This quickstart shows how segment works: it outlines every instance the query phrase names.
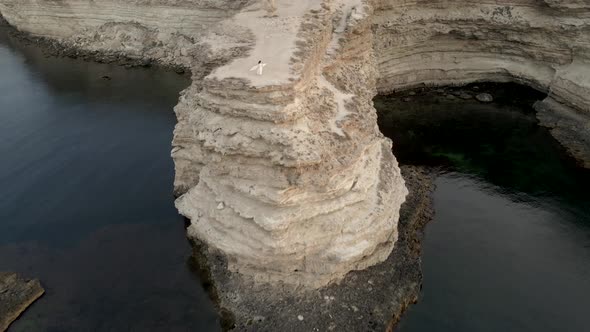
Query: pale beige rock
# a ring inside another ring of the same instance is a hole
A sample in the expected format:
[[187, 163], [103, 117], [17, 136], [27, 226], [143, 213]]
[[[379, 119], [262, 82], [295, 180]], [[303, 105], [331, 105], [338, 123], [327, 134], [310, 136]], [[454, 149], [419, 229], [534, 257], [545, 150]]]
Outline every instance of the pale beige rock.
[[549, 0], [471, 1], [457, 1], [435, 0], [429, 1], [375, 0], [374, 31], [375, 50], [380, 76], [377, 86], [381, 93], [421, 86], [458, 85], [480, 81], [511, 81], [528, 85], [548, 93], [549, 97], [542, 108], [541, 124], [551, 127], [553, 134], [584, 167], [590, 168], [590, 150], [587, 120], [590, 116], [590, 1], [578, 0], [553, 1]]
[[[182, 119], [175, 132], [175, 159], [195, 159], [200, 169], [199, 178], [180, 185], [191, 189], [176, 201], [180, 212], [192, 220], [188, 235], [198, 238], [227, 256], [230, 270], [251, 276], [260, 281], [280, 281], [290, 284], [318, 287], [341, 279], [351, 270], [362, 269], [382, 261], [388, 257], [396, 240], [399, 209], [407, 193], [388, 140], [379, 133], [371, 100], [375, 93], [375, 71], [370, 24], [370, 6], [358, 0], [355, 6], [345, 1], [303, 1], [299, 2], [277, 1], [277, 17], [265, 18], [264, 7], [253, 5], [231, 19], [235, 24], [251, 31], [256, 42], [248, 54], [214, 70], [202, 83], [202, 88], [189, 98], [183, 98], [175, 110]], [[259, 76], [247, 70], [260, 59], [268, 63], [264, 75]], [[216, 209], [222, 201], [226, 209]]]

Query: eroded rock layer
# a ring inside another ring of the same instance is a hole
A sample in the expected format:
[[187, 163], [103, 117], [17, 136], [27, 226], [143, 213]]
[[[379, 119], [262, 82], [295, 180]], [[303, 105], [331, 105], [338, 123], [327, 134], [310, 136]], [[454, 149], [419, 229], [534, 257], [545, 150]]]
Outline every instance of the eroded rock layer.
[[[0, 5], [0, 12], [10, 24], [20, 30], [36, 36], [50, 38], [62, 42], [64, 47], [70, 47], [87, 51], [94, 51], [107, 54], [120, 53], [129, 57], [153, 60], [166, 64], [180, 65], [191, 68], [195, 60], [202, 61], [204, 51], [200, 42], [204, 38], [211, 27], [233, 15], [243, 7], [249, 0], [63, 0], [59, 1], [43, 0], [1, 0]], [[237, 37], [241, 37], [241, 33], [229, 33]], [[233, 41], [229, 36], [227, 42]], [[221, 39], [218, 44], [224, 43]]]
[[[380, 75], [378, 90], [383, 93], [420, 86], [460, 85], [477, 81], [513, 81], [527, 85], [548, 93], [548, 98], [537, 106], [546, 111], [551, 108], [552, 120], [540, 122], [553, 128], [554, 133], [568, 131], [570, 135], [556, 134], [556, 138], [588, 168], [589, 164], [590, 146], [587, 136], [590, 129], [590, 0], [566, 1], [534, 0], [485, 1], [409, 0], [375, 0], [374, 28], [375, 32], [375, 47]], [[570, 130], [571, 118], [579, 120], [574, 131]]]
[[12, 322], [18, 318], [28, 307], [44, 294], [44, 290], [38, 280], [32, 280], [24, 279], [15, 273], [7, 272], [0, 272], [0, 331], [6, 331]]

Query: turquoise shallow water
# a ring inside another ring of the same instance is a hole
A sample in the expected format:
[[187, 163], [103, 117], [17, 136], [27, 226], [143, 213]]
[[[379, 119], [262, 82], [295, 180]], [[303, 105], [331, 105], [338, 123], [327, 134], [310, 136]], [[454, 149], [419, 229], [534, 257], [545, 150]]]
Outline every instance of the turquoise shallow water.
[[380, 114], [379, 120], [382, 131], [394, 141], [394, 152], [402, 164], [436, 165], [440, 170], [434, 195], [435, 218], [427, 227], [423, 247], [423, 263], [424, 279], [422, 296], [418, 304], [411, 307], [400, 323], [397, 331], [588, 331], [590, 327], [590, 231], [590, 172], [577, 166], [545, 129], [538, 126], [531, 105], [541, 94], [516, 85], [471, 85], [466, 91], [476, 93], [487, 90], [497, 97], [493, 104], [481, 104], [474, 100], [462, 100], [448, 96], [450, 91], [424, 92], [376, 98], [375, 102]]
[[173, 203], [172, 188], [174, 169], [170, 156], [172, 133], [176, 121], [173, 111], [179, 92], [190, 83], [182, 76], [153, 69], [128, 70], [123, 68], [67, 59], [46, 58], [37, 49], [23, 46], [2, 35], [0, 43], [0, 270], [16, 271], [28, 277], [40, 278], [47, 293], [37, 302], [11, 327], [11, 331], [212, 331], [219, 330], [217, 315], [207, 295], [188, 265], [191, 249], [185, 236], [184, 219], [178, 215]]

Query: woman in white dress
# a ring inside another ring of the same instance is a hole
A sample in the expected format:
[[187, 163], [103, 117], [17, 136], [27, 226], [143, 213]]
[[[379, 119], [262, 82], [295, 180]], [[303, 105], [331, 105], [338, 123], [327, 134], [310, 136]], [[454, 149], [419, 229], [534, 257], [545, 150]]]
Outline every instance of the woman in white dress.
[[262, 75], [263, 73], [263, 68], [267, 65], [260, 60], [257, 65], [256, 65], [249, 70], [252, 71], [257, 71], [255, 72], [259, 75]]

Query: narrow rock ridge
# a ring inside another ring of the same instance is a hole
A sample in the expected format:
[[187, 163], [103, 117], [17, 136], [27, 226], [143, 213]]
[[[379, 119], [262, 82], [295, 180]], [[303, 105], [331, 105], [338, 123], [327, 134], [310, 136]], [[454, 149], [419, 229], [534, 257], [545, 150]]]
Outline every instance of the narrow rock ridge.
[[[379, 133], [372, 101], [373, 95], [425, 85], [459, 85], [477, 81], [516, 81], [549, 93], [545, 101], [536, 105], [547, 115], [544, 122], [573, 154], [581, 158], [590, 152], [586, 139], [590, 109], [590, 2], [579, 0], [558, 1], [526, 0], [497, 1], [353, 0], [278, 0], [277, 16], [267, 17], [263, 0], [106, 0], [98, 2], [87, 0], [0, 0], [0, 12], [12, 26], [34, 35], [57, 40], [64, 47], [98, 53], [117, 54], [190, 68], [194, 83], [182, 93], [175, 111], [178, 119], [171, 153], [176, 166], [175, 191], [180, 212], [192, 220], [188, 233], [226, 256], [230, 270], [261, 280], [315, 288], [340, 280], [350, 270], [363, 269], [386, 259], [396, 241], [399, 209], [407, 193], [388, 140]], [[268, 64], [262, 77], [248, 70], [260, 60]], [[585, 124], [563, 133], [573, 119]]]

